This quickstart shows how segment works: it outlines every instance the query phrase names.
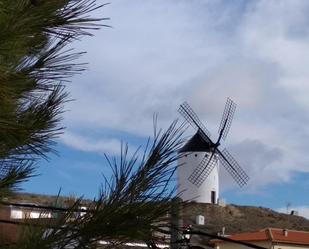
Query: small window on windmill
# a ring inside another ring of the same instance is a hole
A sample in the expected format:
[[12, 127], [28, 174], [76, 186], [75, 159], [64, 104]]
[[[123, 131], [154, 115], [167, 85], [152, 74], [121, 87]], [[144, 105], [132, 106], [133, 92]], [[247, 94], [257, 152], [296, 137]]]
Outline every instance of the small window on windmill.
[[212, 204], [216, 204], [216, 191], [211, 191], [211, 202]]
[[200, 215], [196, 216], [196, 225], [205, 225], [205, 217], [203, 215]]

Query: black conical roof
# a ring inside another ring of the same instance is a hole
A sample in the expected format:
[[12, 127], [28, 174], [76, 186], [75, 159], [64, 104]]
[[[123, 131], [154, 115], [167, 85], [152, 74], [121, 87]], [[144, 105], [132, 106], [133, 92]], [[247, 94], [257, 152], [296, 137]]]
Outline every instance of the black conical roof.
[[212, 147], [211, 144], [206, 141], [202, 137], [199, 133], [200, 132], [197, 132], [178, 152], [180, 153], [185, 152], [195, 152], [199, 151], [204, 152], [210, 151]]

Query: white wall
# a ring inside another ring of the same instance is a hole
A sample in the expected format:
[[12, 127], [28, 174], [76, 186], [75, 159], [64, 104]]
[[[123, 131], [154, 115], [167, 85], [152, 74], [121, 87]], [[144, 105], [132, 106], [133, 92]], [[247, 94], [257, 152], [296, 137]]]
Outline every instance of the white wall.
[[178, 193], [179, 197], [186, 201], [194, 201], [202, 203], [211, 203], [211, 191], [216, 191], [216, 203], [219, 197], [219, 173], [218, 175], [219, 169], [219, 159], [217, 164], [210, 174], [203, 183], [200, 187], [198, 187], [190, 182], [188, 179], [192, 172], [197, 168], [199, 164], [205, 156], [206, 152], [191, 152], [189, 153], [188, 152], [184, 153], [186, 156], [181, 157], [178, 162], [179, 167], [177, 172], [178, 178]]
[[12, 208], [10, 212], [10, 218], [13, 219], [23, 219], [27, 218], [30, 219], [47, 218], [52, 218], [52, 214], [51, 212], [37, 211], [30, 210], [26, 209], [22, 209]]
[[11, 219], [22, 219], [23, 217], [23, 211], [21, 210], [15, 209], [11, 209], [10, 216]]

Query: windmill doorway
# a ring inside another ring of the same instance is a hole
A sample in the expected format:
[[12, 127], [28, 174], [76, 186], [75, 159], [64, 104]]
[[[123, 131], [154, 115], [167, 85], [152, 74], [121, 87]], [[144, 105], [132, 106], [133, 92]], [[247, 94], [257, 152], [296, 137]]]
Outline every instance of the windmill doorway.
[[212, 204], [216, 204], [216, 191], [211, 191], [211, 202]]

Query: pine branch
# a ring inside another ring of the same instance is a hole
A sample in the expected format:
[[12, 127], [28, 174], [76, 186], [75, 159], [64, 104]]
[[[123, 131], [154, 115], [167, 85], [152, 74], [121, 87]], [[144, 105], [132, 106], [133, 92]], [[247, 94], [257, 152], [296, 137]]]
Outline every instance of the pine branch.
[[63, 127], [59, 126], [60, 118], [63, 111], [63, 105], [67, 100], [67, 94], [60, 82], [67, 80], [76, 73], [80, 73], [84, 68], [84, 64], [74, 62], [83, 52], [76, 53], [66, 47], [74, 40], [85, 35], [91, 35], [90, 30], [103, 26], [97, 22], [106, 18], [91, 18], [87, 15], [103, 6], [92, 0], [42, 0], [33, 1], [25, 0], [18, 0], [14, 1], [2, 0], [0, 4], [0, 109], [0, 179], [12, 168], [19, 164], [26, 165], [33, 162], [41, 157], [47, 158], [48, 153], [53, 151], [54, 140], [62, 131]]
[[178, 158], [177, 150], [182, 146], [182, 141], [183, 127], [174, 122], [164, 133], [156, 133], [155, 137], [149, 140], [151, 144], [150, 148], [146, 147], [142, 161], [138, 160], [138, 153], [134, 154], [130, 159], [128, 156], [128, 146], [122, 146], [122, 151], [119, 161], [114, 158], [107, 158], [114, 172], [112, 179], [106, 182], [107, 189], [102, 187], [99, 197], [88, 205], [88, 211], [82, 216], [76, 214], [76, 210], [81, 204], [81, 199], [77, 200], [65, 213], [55, 220], [50, 230], [50, 224], [45, 229], [39, 226], [25, 228], [25, 234], [14, 248], [25, 249], [47, 248], [51, 249], [66, 248], [84, 249], [85, 248], [96, 248], [98, 242], [102, 240], [118, 244], [124, 243], [130, 241], [155, 241], [158, 239], [155, 233], [161, 231], [163, 227], [168, 227], [168, 222], [166, 216], [170, 209], [170, 199], [174, 193], [169, 184], [176, 167], [175, 163]]
[[4, 197], [13, 195], [14, 193], [15, 192], [19, 190], [19, 184], [26, 181], [30, 178], [34, 176], [34, 170], [35, 168], [32, 162], [26, 161], [25, 163], [21, 163], [21, 165], [13, 167], [10, 167], [10, 168], [4, 176], [2, 174], [2, 178], [0, 180], [0, 197]]
[[62, 106], [66, 99], [67, 95], [63, 90], [63, 86], [56, 86], [50, 93], [46, 93], [47, 97], [40, 101], [38, 100], [34, 102], [20, 105], [13, 120], [10, 121], [10, 126], [6, 126], [8, 122], [0, 123], [0, 136], [2, 143], [0, 151], [1, 158], [3, 158], [2, 163], [5, 163], [5, 165], [17, 163], [20, 161], [31, 160], [35, 157], [45, 157], [51, 150], [51, 146], [53, 145], [53, 141], [61, 132], [62, 128], [57, 126], [61, 119], [60, 115], [62, 112]]

